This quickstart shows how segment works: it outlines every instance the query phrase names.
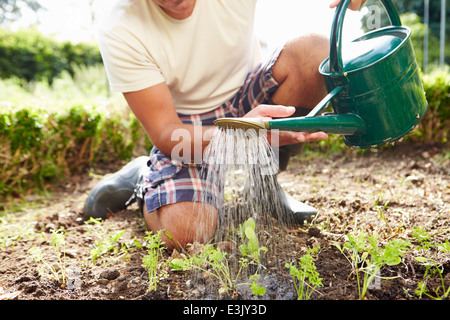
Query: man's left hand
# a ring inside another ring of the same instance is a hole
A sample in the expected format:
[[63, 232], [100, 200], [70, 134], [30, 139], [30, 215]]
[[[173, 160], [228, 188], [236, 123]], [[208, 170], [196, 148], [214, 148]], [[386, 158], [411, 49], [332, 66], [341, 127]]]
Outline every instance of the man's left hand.
[[[367, 0], [352, 0], [349, 6], [349, 10], [350, 9], [354, 11], [356, 11], [358, 10], [364, 5]], [[334, 1], [330, 4], [330, 8], [334, 8], [342, 1], [340, 0], [332, 0]]]
[[[274, 147], [291, 144], [306, 142], [310, 142], [328, 139], [328, 135], [323, 132], [314, 132], [312, 133], [304, 132], [284, 131], [276, 130], [269, 130], [271, 131], [267, 138], [268, 138], [270, 144]], [[287, 117], [292, 115], [295, 111], [295, 107], [289, 107], [278, 105], [271, 105], [261, 104], [248, 113], [243, 117], [254, 117], [261, 118], [265, 120], [273, 119], [271, 117]]]

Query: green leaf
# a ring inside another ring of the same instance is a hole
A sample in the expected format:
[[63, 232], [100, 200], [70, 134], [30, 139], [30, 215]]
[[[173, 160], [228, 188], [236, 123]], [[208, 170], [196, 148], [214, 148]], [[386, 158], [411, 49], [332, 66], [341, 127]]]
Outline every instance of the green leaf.
[[255, 296], [261, 296], [265, 294], [266, 290], [265, 288], [256, 283], [256, 281], [253, 281], [250, 287], [250, 288]]
[[415, 257], [415, 260], [421, 263], [426, 263], [432, 260], [429, 259], [424, 257]]

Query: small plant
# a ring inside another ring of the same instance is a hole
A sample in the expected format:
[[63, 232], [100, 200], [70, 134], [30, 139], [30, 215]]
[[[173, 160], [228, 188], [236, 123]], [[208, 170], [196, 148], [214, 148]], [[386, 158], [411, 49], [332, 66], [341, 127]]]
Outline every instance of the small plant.
[[164, 244], [161, 239], [161, 231], [156, 234], [152, 234], [151, 232], [147, 232], [147, 235], [144, 239], [147, 250], [147, 254], [142, 258], [142, 262], [144, 267], [148, 273], [149, 282], [148, 291], [156, 291], [160, 279], [167, 277], [167, 273], [164, 268], [165, 268], [166, 263], [161, 265], [162, 259], [162, 253], [165, 249]]
[[239, 247], [241, 253], [244, 257], [248, 258], [251, 264], [255, 264], [257, 268], [255, 273], [248, 279], [252, 281], [250, 288], [253, 292], [254, 295], [265, 295], [265, 288], [259, 286], [257, 282], [255, 281], [259, 279], [258, 272], [260, 268], [264, 267], [261, 262], [261, 257], [262, 253], [265, 253], [269, 250], [264, 246], [260, 247], [258, 238], [255, 231], [256, 229], [256, 224], [253, 218], [249, 218], [248, 220], [243, 223], [240, 227], [240, 236], [243, 243]]
[[117, 252], [123, 247], [119, 245], [119, 241], [126, 230], [122, 230], [109, 234], [101, 228], [98, 228], [102, 222], [100, 219], [95, 219], [91, 217], [91, 218], [84, 223], [89, 224], [88, 230], [93, 233], [94, 233], [98, 240], [96, 240], [93, 246], [90, 251], [90, 258], [93, 262], [105, 254], [111, 251]]
[[[230, 294], [235, 291], [237, 277], [233, 279], [231, 271], [227, 257], [227, 253], [210, 245], [205, 245], [200, 254], [190, 256], [183, 259], [179, 258], [174, 259], [169, 263], [173, 270], [183, 271], [194, 270], [198, 270], [206, 273], [218, 280], [221, 285], [221, 287], [226, 294]], [[239, 269], [238, 276], [244, 264], [240, 261], [241, 268]]]
[[[238, 272], [234, 275], [230, 267], [230, 262], [227, 256], [228, 254], [220, 249], [210, 245], [205, 245], [200, 254], [190, 256], [183, 259], [177, 258], [172, 260], [170, 264], [173, 270], [198, 270], [207, 273], [220, 282], [222, 291], [229, 295], [233, 295], [238, 286], [249, 285], [254, 295], [264, 295], [266, 290], [255, 281], [259, 279], [258, 270], [261, 266], [261, 251], [266, 252], [267, 248], [259, 246], [255, 231], [255, 221], [251, 218], [242, 224], [240, 228], [241, 232], [241, 240], [246, 241], [239, 248], [243, 256], [239, 260]], [[248, 278], [252, 283], [238, 283], [239, 278], [243, 270], [247, 269], [250, 264], [258, 266], [256, 272]]]
[[92, 261], [96, 260], [100, 257], [108, 252], [113, 251], [118, 251], [120, 247], [118, 244], [118, 242], [122, 236], [124, 234], [125, 230], [121, 230], [109, 235], [107, 235], [107, 238], [100, 241], [95, 241], [94, 247], [90, 250], [90, 257]]
[[[409, 248], [410, 242], [400, 239], [396, 239], [389, 241], [383, 249], [378, 240], [378, 234], [369, 235], [362, 231], [358, 236], [347, 235], [348, 239], [342, 248], [336, 241], [334, 244], [344, 255], [350, 263], [355, 273], [357, 281], [358, 289], [359, 299], [363, 300], [372, 281], [379, 276], [380, 271], [384, 265], [394, 266], [400, 263], [403, 252]], [[382, 279], [393, 279], [385, 277]]]
[[[419, 262], [425, 266], [426, 270], [423, 277], [423, 281], [418, 281], [418, 289], [415, 290], [416, 295], [420, 298], [424, 295], [432, 299], [437, 300], [441, 300], [446, 299], [450, 297], [450, 285], [446, 284], [444, 280], [444, 268], [437, 263], [434, 259], [427, 257], [415, 257], [415, 260]], [[434, 291], [434, 295], [430, 293], [427, 287], [428, 281], [435, 275], [439, 276], [440, 284]], [[448, 240], [443, 244], [436, 245], [436, 248], [441, 252], [446, 253], [450, 253], [450, 244]], [[430, 248], [432, 246], [427, 240], [427, 248]], [[426, 236], [426, 233], [420, 233]]]
[[298, 295], [298, 300], [309, 300], [311, 296], [317, 287], [323, 286], [322, 281], [319, 274], [316, 270], [314, 254], [318, 253], [319, 247], [311, 249], [309, 249], [303, 256], [299, 258], [299, 269], [291, 263], [284, 266], [289, 269], [290, 273], [293, 277], [294, 281], [294, 285]]
[[431, 234], [428, 232], [422, 227], [416, 227], [412, 228], [412, 237], [419, 245], [414, 249], [427, 251], [428, 250], [433, 246], [433, 243], [429, 240], [431, 240]]
[[49, 277], [60, 283], [65, 284], [66, 282], [66, 272], [65, 249], [65, 242], [64, 231], [60, 229], [52, 231], [52, 239], [51, 246], [55, 255], [57, 259], [57, 268], [51, 264], [47, 261], [41, 248], [35, 247], [28, 250], [28, 252], [33, 260], [38, 264], [37, 270], [41, 276], [49, 272]]
[[258, 269], [262, 267], [261, 262], [261, 252], [265, 253], [269, 250], [265, 247], [260, 247], [259, 242], [257, 236], [255, 232], [256, 224], [253, 218], [249, 218], [248, 220], [243, 223], [240, 227], [240, 236], [243, 243], [239, 247], [241, 253], [244, 257], [248, 257], [252, 262], [256, 264], [257, 268]]

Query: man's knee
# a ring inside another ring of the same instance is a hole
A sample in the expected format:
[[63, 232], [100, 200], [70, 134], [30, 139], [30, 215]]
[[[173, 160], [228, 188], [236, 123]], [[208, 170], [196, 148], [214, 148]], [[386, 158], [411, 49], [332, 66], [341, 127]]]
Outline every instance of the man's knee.
[[329, 50], [329, 42], [327, 38], [323, 36], [314, 34], [310, 34], [296, 38], [286, 43], [286, 44], [281, 53], [279, 58], [275, 64], [273, 70], [275, 79], [282, 83], [288, 76], [294, 76], [299, 77], [308, 76], [307, 72], [316, 74], [318, 71], [318, 67], [323, 60], [328, 56]]
[[144, 219], [148, 229], [155, 233], [162, 230], [162, 239], [165, 243], [165, 247], [170, 250], [176, 248], [183, 247], [190, 243], [197, 242], [205, 243], [212, 239], [216, 229], [218, 214], [216, 209], [210, 205], [197, 202], [181, 202], [162, 207], [152, 212], [148, 212], [144, 207]]
[[304, 107], [310, 109], [322, 98], [326, 90], [323, 77], [318, 70], [320, 64], [329, 55], [329, 41], [325, 36], [311, 34], [299, 37], [287, 42], [273, 68], [273, 75], [275, 79], [281, 85], [272, 99], [275, 104], [292, 105], [298, 107]]

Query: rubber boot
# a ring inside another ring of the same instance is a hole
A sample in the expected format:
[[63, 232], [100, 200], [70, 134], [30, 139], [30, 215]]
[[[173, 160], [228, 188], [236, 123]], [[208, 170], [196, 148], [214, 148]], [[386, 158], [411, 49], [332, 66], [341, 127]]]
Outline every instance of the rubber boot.
[[142, 208], [143, 204], [142, 195], [136, 192], [139, 185], [141, 185], [149, 169], [148, 164], [149, 157], [143, 156], [133, 160], [127, 164], [117, 172], [105, 178], [94, 187], [89, 194], [85, 202], [83, 213], [86, 220], [91, 217], [105, 219], [108, 213], [114, 213], [124, 209], [133, 202], [137, 201], [142, 213]]
[[[283, 190], [280, 185], [278, 189], [278, 194], [279, 200], [284, 206], [288, 214], [292, 214], [293, 216], [291, 220], [295, 223], [301, 224], [305, 221], [311, 221], [317, 213], [316, 209], [291, 197], [287, 192]], [[282, 146], [278, 148], [279, 158], [279, 172], [283, 172], [287, 169], [289, 162], [291, 156], [295, 156], [300, 155], [304, 147], [304, 143], [295, 144]], [[304, 116], [308, 114], [310, 110], [308, 109], [297, 108], [295, 113], [290, 117], [299, 117]]]

